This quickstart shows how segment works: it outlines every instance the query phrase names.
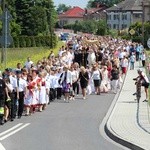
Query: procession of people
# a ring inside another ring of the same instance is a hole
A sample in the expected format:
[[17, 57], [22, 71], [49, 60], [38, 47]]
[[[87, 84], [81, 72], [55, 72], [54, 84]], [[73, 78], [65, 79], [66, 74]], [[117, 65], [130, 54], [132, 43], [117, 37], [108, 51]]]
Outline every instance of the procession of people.
[[[38, 61], [33, 63], [32, 58], [28, 57], [24, 65], [18, 62], [15, 68], [6, 68], [4, 72], [0, 72], [0, 123], [3, 124], [10, 120], [10, 121], [14, 121], [16, 117], [19, 119], [24, 115], [29, 116], [37, 112], [41, 112], [46, 109], [47, 105], [51, 102], [55, 100], [63, 100], [64, 103], [77, 100], [76, 97], [80, 96], [84, 100], [88, 99], [88, 95], [95, 94], [100, 97], [102, 93], [109, 93], [116, 94], [121, 85], [123, 79], [129, 67], [130, 69], [134, 69], [134, 62], [141, 60], [144, 67], [145, 65], [145, 57], [144, 48], [142, 44], [138, 43], [133, 43], [130, 41], [109, 37], [111, 36], [98, 37], [91, 35], [76, 35], [70, 38], [58, 51], [57, 56], [52, 50], [49, 55], [50, 56], [45, 57]], [[72, 45], [67, 44], [71, 41]]]

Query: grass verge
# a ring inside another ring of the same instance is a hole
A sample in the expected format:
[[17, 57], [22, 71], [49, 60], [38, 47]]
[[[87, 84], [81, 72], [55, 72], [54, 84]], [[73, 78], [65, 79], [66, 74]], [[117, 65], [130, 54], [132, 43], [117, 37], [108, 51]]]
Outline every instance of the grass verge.
[[[27, 57], [31, 57], [31, 60], [35, 63], [39, 60], [40, 60], [44, 57], [48, 57], [49, 54], [51, 50], [53, 50], [55, 54], [57, 54], [59, 49], [62, 45], [63, 45], [65, 44], [61, 41], [60, 40], [55, 48], [51, 49], [47, 47], [43, 47], [27, 48], [8, 48], [7, 51], [7, 59], [6, 68], [16, 68], [16, 64], [19, 63], [21, 63], [23, 66], [26, 61]], [[0, 66], [0, 70], [4, 70], [5, 64], [2, 64], [1, 62]], [[1, 55], [0, 53], [0, 57], [1, 59]]]

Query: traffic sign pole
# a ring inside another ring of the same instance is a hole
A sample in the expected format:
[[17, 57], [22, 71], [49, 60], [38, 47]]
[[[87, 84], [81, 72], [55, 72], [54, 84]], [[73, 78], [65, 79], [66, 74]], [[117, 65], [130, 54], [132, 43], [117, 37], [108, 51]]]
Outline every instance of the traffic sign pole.
[[[10, 34], [9, 26], [9, 22], [10, 22], [12, 18], [8, 10], [5, 5], [6, 4], [3, 4], [3, 13], [0, 18], [2, 21], [2, 26], [3, 24], [2, 29], [2, 36], [0, 37], [0, 41], [2, 48], [2, 53], [1, 62], [4, 63], [4, 67], [6, 68], [7, 64], [7, 48], [12, 42], [12, 38]], [[2, 2], [4, 3], [4, 1]]]

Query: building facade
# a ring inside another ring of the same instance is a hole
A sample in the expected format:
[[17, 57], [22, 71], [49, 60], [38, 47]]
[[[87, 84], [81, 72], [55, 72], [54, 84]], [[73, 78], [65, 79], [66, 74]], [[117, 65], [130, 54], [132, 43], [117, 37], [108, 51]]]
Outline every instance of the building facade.
[[96, 8], [85, 9], [84, 20], [98, 20], [96, 21], [101, 20], [105, 20], [106, 18], [106, 14], [104, 10], [106, 10], [108, 7], [105, 5], [99, 4], [99, 6], [98, 4]]
[[[150, 8], [148, 4], [146, 5], [147, 4], [141, 0], [126, 0], [118, 4], [113, 6], [113, 7], [107, 9], [107, 24], [110, 29], [113, 29], [122, 30], [130, 27], [130, 25], [136, 22], [141, 21], [142, 21], [143, 15], [144, 13], [144, 21], [146, 21], [150, 20], [150, 15], [148, 13]], [[143, 6], [142, 3], [142, 1], [143, 2]]]
[[84, 16], [85, 12], [85, 10], [79, 7], [74, 7], [65, 12], [61, 13], [58, 17], [59, 21], [58, 19], [58, 22], [60, 26], [61, 27], [62, 27], [66, 24], [72, 24], [76, 22], [77, 21], [83, 21]]

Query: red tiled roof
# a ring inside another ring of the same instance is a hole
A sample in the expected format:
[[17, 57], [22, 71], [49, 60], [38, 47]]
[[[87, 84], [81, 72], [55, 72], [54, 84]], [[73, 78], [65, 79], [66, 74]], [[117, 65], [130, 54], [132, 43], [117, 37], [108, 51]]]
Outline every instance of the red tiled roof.
[[64, 12], [58, 16], [60, 17], [59, 18], [63, 17], [72, 18], [83, 18], [84, 13], [85, 15], [85, 10], [79, 7], [74, 7], [68, 10], [69, 11]]

